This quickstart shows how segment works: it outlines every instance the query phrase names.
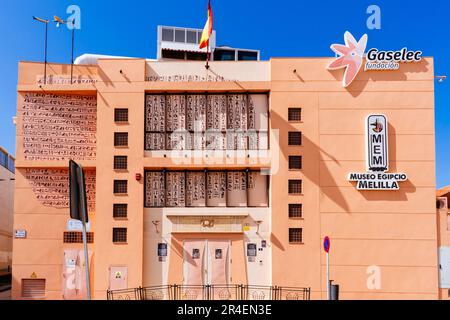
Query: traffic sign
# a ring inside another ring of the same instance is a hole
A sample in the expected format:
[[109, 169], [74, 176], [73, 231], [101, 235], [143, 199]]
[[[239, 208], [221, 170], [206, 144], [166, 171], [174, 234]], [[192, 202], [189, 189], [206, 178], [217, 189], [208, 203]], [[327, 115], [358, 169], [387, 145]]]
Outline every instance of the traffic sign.
[[328, 253], [330, 249], [331, 243], [330, 239], [327, 235], [324, 239], [323, 246], [326, 253]]

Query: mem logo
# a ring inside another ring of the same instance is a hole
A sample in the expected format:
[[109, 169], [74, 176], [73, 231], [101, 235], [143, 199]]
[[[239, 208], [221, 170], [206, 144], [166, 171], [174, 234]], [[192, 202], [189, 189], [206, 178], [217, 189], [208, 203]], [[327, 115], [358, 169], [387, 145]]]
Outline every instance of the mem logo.
[[328, 70], [335, 70], [345, 68], [344, 76], [342, 81], [343, 87], [348, 87], [355, 79], [362, 67], [365, 57], [365, 71], [374, 70], [398, 70], [400, 67], [400, 63], [419, 62], [422, 60], [422, 51], [409, 51], [406, 47], [396, 51], [382, 51], [375, 48], [369, 49], [366, 55], [365, 52], [368, 40], [367, 34], [365, 34], [357, 41], [351, 33], [346, 30], [344, 37], [345, 45], [339, 44], [332, 44], [330, 48], [338, 57], [328, 65]]
[[356, 182], [356, 188], [359, 190], [399, 190], [399, 182], [406, 181], [407, 179], [407, 175], [403, 173], [388, 173], [389, 168], [388, 149], [388, 123], [386, 117], [383, 115], [369, 115], [366, 120], [366, 133], [365, 137], [366, 143], [366, 168], [367, 172], [363, 173], [350, 173], [348, 177], [348, 181]]

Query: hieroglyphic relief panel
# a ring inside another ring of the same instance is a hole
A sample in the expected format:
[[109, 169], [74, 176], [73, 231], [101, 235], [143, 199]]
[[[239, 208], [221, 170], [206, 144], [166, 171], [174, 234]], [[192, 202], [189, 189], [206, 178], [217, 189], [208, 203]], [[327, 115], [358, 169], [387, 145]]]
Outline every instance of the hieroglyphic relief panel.
[[206, 95], [188, 95], [186, 103], [186, 116], [187, 114], [186, 123], [186, 129], [191, 132], [195, 131], [197, 132], [201, 132], [206, 130], [206, 108], [207, 102]]
[[166, 102], [166, 131], [170, 132], [178, 130], [184, 130], [186, 127], [186, 95], [168, 95]]
[[227, 124], [227, 128], [238, 131], [238, 130], [247, 131], [247, 95], [241, 94], [232, 94], [228, 96], [228, 110], [227, 117], [228, 115]]
[[227, 173], [227, 206], [234, 207], [238, 207], [247, 206], [247, 181], [246, 176], [247, 176], [246, 172], [240, 171], [231, 171]]
[[148, 150], [161, 150], [165, 149], [165, 133], [146, 133], [145, 138], [145, 149]]
[[146, 95], [146, 121], [145, 130], [148, 132], [161, 132], [161, 133], [165, 132], [165, 109], [166, 99], [165, 95]]
[[20, 103], [20, 107], [19, 116], [22, 120], [23, 148], [24, 160], [33, 160], [94, 160], [96, 156], [97, 96], [38, 93], [27, 92], [23, 94], [23, 99]]
[[175, 172], [177, 171], [172, 172], [168, 171], [166, 175], [166, 207], [185, 207], [185, 172]]
[[204, 171], [198, 172], [192, 171], [194, 172], [186, 172], [186, 205], [189, 207], [204, 207], [206, 204], [206, 186], [205, 173]]
[[207, 206], [212, 207], [226, 207], [226, 172], [220, 171], [215, 172], [207, 172]]
[[227, 127], [227, 95], [219, 94], [214, 94], [212, 95], [208, 95], [207, 114], [207, 129], [222, 131], [226, 131]]
[[145, 207], [163, 207], [165, 204], [165, 179], [164, 172], [146, 172], [145, 177], [146, 188], [145, 189]]
[[[29, 182], [38, 201], [42, 203], [45, 206], [59, 208], [69, 208], [70, 203], [69, 192], [69, 171], [66, 169], [25, 169], [25, 177]], [[86, 170], [85, 174], [86, 190], [88, 206], [88, 211], [95, 211], [95, 197], [96, 191], [95, 187], [96, 179], [96, 172], [93, 170]]]

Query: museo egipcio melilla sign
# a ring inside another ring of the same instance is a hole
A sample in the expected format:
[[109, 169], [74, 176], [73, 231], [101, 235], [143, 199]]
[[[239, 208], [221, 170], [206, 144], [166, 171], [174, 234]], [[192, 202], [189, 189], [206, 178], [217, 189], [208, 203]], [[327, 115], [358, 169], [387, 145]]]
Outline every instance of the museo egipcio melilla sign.
[[348, 178], [349, 181], [356, 182], [356, 188], [359, 190], [399, 190], [399, 182], [406, 181], [408, 176], [404, 173], [389, 173], [388, 144], [388, 125], [386, 117], [383, 115], [368, 115], [366, 122], [366, 133], [365, 138], [366, 142], [366, 158], [367, 172], [363, 173], [349, 173]]

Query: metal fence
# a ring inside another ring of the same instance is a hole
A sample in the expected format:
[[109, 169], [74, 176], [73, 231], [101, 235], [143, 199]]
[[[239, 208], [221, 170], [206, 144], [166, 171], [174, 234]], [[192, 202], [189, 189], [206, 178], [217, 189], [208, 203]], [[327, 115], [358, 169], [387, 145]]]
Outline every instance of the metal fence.
[[120, 290], [107, 290], [107, 300], [310, 300], [311, 288], [293, 287], [267, 286], [231, 285], [168, 285], [164, 286], [140, 287], [139, 288]]

